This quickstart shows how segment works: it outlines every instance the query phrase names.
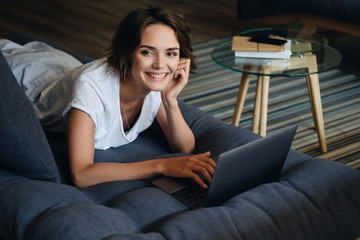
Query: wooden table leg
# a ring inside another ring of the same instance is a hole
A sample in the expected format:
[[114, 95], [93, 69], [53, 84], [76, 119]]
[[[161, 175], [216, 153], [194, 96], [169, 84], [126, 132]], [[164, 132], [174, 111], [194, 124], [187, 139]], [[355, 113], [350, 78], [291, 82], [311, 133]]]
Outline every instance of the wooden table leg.
[[309, 99], [312, 112], [313, 122], [314, 122], [315, 130], [318, 131], [317, 128], [318, 130], [317, 123], [316, 114], [314, 110], [315, 108], [314, 109], [313, 97], [311, 88], [310, 77], [308, 77], [306, 76], [308, 91]]
[[308, 89], [311, 93], [309, 97], [312, 99], [310, 101], [311, 105], [313, 114], [314, 124], [317, 131], [319, 142], [320, 148], [324, 153], [327, 152], [327, 145], [326, 141], [324, 123], [322, 107], [320, 91], [318, 76], [318, 74], [311, 74], [313, 75], [309, 75], [305, 78], [307, 78]]
[[232, 122], [234, 126], [238, 126], [243, 108], [246, 96], [248, 89], [250, 78], [250, 76], [251, 75], [243, 73], [240, 82], [240, 87], [239, 87], [237, 99], [235, 108], [234, 113], [233, 120]]
[[262, 84], [261, 103], [261, 107], [260, 126], [260, 130], [259, 135], [265, 137], [266, 135], [267, 121], [268, 103], [269, 89], [269, 85], [270, 77], [268, 76], [263, 76], [262, 79]]
[[253, 118], [252, 127], [252, 131], [257, 134], [259, 133], [259, 129], [261, 110], [261, 106], [262, 88], [262, 80], [263, 76], [259, 75], [257, 81], [255, 97], [254, 106]]
[[[253, 121], [252, 130], [253, 132], [262, 136], [266, 136], [267, 120], [268, 103], [269, 87], [270, 75], [259, 75], [258, 77], [256, 91], [254, 106]], [[259, 73], [266, 74], [272, 73], [271, 72], [271, 68], [263, 66], [259, 68]]]
[[[320, 148], [323, 153], [327, 152], [327, 146], [325, 134], [325, 129], [324, 124], [323, 113], [321, 100], [320, 89], [318, 74], [313, 74], [306, 76], [308, 89], [309, 93], [310, 102], [312, 110], [315, 128], [316, 128], [318, 136]], [[308, 60], [309, 66], [309, 72], [317, 72], [316, 55], [311, 55]]]

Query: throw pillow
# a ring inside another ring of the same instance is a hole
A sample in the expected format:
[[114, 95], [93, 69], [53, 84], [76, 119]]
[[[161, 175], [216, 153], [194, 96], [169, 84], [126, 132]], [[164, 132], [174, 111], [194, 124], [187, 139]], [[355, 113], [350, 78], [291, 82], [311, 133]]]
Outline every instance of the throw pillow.
[[31, 103], [20, 88], [4, 56], [0, 52], [0, 137], [0, 167], [13, 173], [33, 179], [43, 180], [47, 181], [60, 182], [60, 178], [59, 173], [50, 148], [42, 128], [33, 110]]

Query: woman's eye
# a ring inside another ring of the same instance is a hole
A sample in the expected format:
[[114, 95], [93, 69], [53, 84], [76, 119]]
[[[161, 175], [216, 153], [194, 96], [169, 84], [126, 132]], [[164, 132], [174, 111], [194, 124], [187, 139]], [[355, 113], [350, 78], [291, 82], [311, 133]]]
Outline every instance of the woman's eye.
[[144, 50], [140, 53], [143, 55], [148, 55], [152, 54], [152, 51], [148, 50]]
[[175, 52], [169, 52], [168, 55], [171, 56], [177, 56], [177, 53]]

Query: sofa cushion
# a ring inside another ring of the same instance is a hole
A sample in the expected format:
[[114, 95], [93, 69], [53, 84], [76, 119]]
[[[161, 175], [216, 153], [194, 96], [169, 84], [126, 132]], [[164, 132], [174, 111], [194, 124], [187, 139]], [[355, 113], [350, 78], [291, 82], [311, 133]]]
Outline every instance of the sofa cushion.
[[34, 179], [48, 181], [59, 182], [60, 178], [56, 164], [42, 128], [32, 108], [31, 104], [25, 95], [21, 90], [14, 76], [3, 55], [0, 52], [0, 134], [1, 138], [0, 143], [0, 167], [7, 170], [15, 173], [19, 175]]

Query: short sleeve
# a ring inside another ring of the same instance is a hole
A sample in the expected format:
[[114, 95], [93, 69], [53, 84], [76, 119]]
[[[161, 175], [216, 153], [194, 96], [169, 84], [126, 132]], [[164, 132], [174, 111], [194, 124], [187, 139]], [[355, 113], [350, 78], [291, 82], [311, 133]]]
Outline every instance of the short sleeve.
[[91, 84], [91, 81], [85, 77], [82, 78], [75, 82], [74, 90], [72, 98], [67, 107], [64, 109], [63, 116], [67, 115], [68, 111], [72, 108], [78, 109], [88, 114], [93, 121], [96, 127], [98, 124], [98, 118], [103, 110], [103, 105], [101, 100], [99, 96]]

